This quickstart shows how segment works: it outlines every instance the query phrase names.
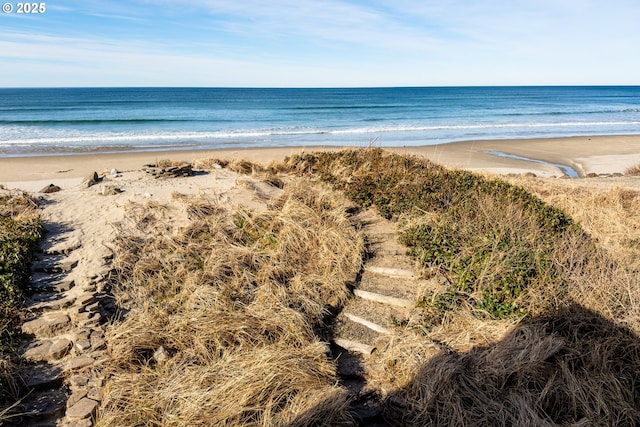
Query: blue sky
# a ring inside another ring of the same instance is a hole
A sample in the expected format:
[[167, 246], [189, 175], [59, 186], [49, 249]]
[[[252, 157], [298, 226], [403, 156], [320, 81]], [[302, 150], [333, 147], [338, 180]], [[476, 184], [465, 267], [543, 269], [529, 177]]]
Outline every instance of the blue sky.
[[0, 15], [0, 87], [149, 86], [269, 87], [416, 86], [497, 85], [640, 84], [640, 0], [459, 0], [384, 0], [374, 1], [318, 0], [224, 0], [147, 1], [61, 0], [45, 2], [46, 13], [25, 15], [15, 13], [16, 1], [12, 13]]

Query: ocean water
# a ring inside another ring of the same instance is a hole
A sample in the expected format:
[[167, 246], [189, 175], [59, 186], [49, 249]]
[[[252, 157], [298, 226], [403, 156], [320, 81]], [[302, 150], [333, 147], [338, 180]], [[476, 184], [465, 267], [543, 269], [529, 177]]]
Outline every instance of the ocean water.
[[605, 86], [601, 87], [492, 87], [292, 89], [158, 88], [108, 88], [0, 89], [0, 157], [31, 155], [100, 152], [285, 146], [300, 145], [338, 145], [365, 146], [373, 142], [379, 146], [407, 146], [428, 145], [467, 140], [527, 138], [593, 135], [640, 134], [640, 86]]

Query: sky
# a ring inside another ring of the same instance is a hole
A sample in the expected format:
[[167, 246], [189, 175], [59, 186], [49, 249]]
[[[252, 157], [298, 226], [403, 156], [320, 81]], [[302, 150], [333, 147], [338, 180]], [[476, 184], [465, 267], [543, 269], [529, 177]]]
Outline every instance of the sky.
[[11, 13], [0, 13], [0, 87], [101, 87], [105, 86], [226, 87], [345, 87], [519, 85], [640, 85], [640, 1], [636, 0], [328, 0], [139, 0], [135, 1], [61, 0], [43, 2], [44, 13], [17, 14], [18, 2], [0, 0]]

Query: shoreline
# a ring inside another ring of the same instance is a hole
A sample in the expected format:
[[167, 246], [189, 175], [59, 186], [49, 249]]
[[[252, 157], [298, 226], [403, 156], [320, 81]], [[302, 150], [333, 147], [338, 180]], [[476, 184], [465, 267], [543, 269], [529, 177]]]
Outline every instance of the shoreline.
[[[408, 147], [382, 147], [392, 152], [422, 156], [447, 167], [499, 174], [520, 174], [529, 172], [546, 177], [559, 177], [563, 175], [562, 169], [553, 165], [564, 165], [574, 170], [581, 178], [591, 173], [600, 174], [622, 173], [629, 167], [640, 164], [640, 135], [615, 135], [611, 136], [586, 136], [553, 138], [486, 140], [455, 142], [443, 144]], [[282, 160], [287, 156], [305, 152], [338, 150], [349, 146], [290, 146], [228, 149], [125, 152], [102, 154], [82, 154], [14, 157], [0, 158], [0, 183], [6, 187], [26, 190], [24, 183], [30, 183], [29, 188], [52, 183], [64, 187], [72, 185], [94, 171], [100, 173], [114, 169], [122, 172], [141, 169], [143, 165], [167, 159], [191, 162], [199, 159], [210, 158], [243, 159], [263, 163]], [[513, 156], [497, 156], [496, 152]], [[523, 160], [516, 157], [531, 159]]]

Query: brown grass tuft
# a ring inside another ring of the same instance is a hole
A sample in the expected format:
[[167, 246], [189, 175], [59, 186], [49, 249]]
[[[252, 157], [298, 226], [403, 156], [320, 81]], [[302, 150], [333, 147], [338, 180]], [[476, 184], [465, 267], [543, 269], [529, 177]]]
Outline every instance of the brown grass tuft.
[[640, 164], [636, 165], [634, 165], [626, 169], [624, 172], [625, 175], [638, 176], [640, 176]]
[[575, 306], [548, 317], [539, 318], [517, 326], [502, 340], [492, 345], [476, 347], [463, 353], [453, 352], [441, 354], [424, 365], [411, 384], [388, 398], [387, 416], [399, 425], [432, 425], [436, 426], [465, 425], [528, 425], [545, 426], [568, 425], [636, 425], [640, 419], [640, 410], [637, 405], [640, 386], [640, 342], [639, 337], [628, 329], [614, 325], [594, 312]]
[[120, 272], [116, 278], [116, 290], [120, 305], [128, 311], [123, 320], [112, 327], [107, 337], [114, 363], [100, 416], [100, 425], [341, 425], [352, 421], [347, 411], [346, 391], [337, 385], [335, 366], [328, 359], [320, 336], [329, 308], [340, 305], [349, 295], [347, 286], [360, 268], [364, 242], [349, 223], [344, 202], [332, 192], [305, 183], [286, 186], [285, 192], [269, 209], [259, 212], [242, 209], [234, 212], [198, 209], [191, 224], [178, 232], [167, 232], [162, 221], [150, 219], [151, 211], [136, 207], [138, 221], [134, 227], [143, 233], [122, 235], [115, 263]]

